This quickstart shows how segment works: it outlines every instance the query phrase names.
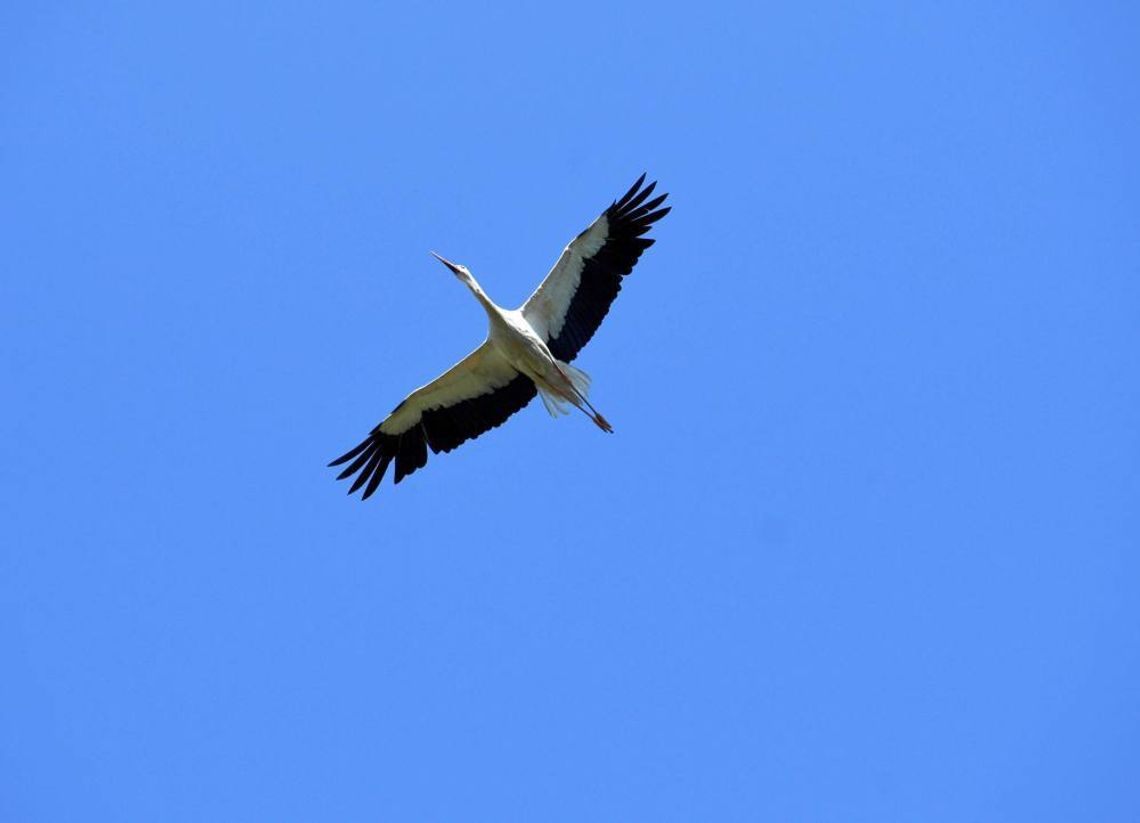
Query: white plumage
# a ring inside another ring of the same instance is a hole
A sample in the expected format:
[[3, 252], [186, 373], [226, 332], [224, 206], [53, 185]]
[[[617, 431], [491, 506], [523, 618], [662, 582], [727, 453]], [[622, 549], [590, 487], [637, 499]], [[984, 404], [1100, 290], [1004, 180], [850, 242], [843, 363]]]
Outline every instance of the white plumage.
[[492, 302], [467, 269], [436, 255], [472, 292], [488, 314], [489, 335], [481, 345], [437, 379], [411, 393], [358, 446], [331, 462], [330, 467], [349, 463], [337, 479], [358, 475], [349, 490], [350, 494], [364, 486], [363, 500], [376, 491], [390, 463], [395, 461], [395, 483], [427, 463], [427, 450], [447, 452], [503, 422], [539, 393], [551, 415], [567, 414], [571, 405], [583, 411], [605, 432], [613, 429], [588, 401], [590, 376], [570, 364], [597, 329], [641, 253], [655, 242], [642, 236], [671, 209], [660, 207], [667, 195], [648, 200], [656, 184], [643, 187], [643, 174], [623, 197], [613, 203], [565, 248], [554, 267], [519, 310], [506, 310]]

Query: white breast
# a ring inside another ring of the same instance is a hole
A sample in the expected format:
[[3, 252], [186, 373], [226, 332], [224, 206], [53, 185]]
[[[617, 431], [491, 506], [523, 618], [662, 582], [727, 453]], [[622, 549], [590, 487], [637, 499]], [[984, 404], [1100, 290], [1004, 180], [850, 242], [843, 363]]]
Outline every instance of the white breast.
[[490, 336], [492, 341], [517, 370], [538, 381], [549, 381], [558, 373], [548, 346], [518, 310], [504, 310], [501, 317], [504, 322], [492, 324]]

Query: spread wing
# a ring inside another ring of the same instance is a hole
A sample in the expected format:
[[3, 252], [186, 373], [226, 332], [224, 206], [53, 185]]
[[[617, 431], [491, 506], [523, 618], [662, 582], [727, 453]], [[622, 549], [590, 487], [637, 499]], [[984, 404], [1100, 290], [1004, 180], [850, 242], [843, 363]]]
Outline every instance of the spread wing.
[[644, 250], [654, 243], [653, 239], [643, 237], [653, 224], [669, 212], [671, 207], [659, 208], [667, 194], [645, 202], [656, 186], [654, 182], [643, 188], [644, 173], [623, 197], [614, 203], [568, 245], [545, 279], [521, 308], [524, 317], [544, 338], [554, 357], [567, 362], [572, 361], [597, 330], [621, 288], [622, 278], [630, 272]]
[[358, 474], [349, 490], [350, 495], [365, 485], [363, 500], [375, 493], [391, 461], [395, 461], [395, 484], [427, 463], [427, 447], [435, 453], [450, 451], [464, 442], [500, 425], [529, 402], [536, 395], [536, 387], [529, 378], [515, 370], [490, 342], [486, 341], [440, 377], [413, 392], [357, 446], [328, 465], [337, 466], [351, 462], [336, 479]]

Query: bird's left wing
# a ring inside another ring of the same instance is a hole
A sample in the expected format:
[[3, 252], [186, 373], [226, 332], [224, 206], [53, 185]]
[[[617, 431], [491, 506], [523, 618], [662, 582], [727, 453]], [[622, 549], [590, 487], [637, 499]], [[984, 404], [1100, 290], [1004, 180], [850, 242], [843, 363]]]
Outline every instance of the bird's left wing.
[[427, 447], [435, 453], [450, 451], [464, 442], [500, 425], [534, 398], [537, 391], [533, 381], [513, 368], [490, 342], [488, 340], [437, 379], [413, 392], [356, 447], [329, 464], [333, 467], [352, 461], [336, 479], [343, 479], [359, 472], [350, 489], [350, 494], [365, 486], [363, 500], [372, 495], [382, 480], [389, 464], [395, 460], [395, 484], [427, 463]]
[[545, 279], [521, 308], [522, 315], [544, 339], [553, 355], [566, 362], [572, 361], [597, 330], [621, 288], [622, 277], [629, 274], [643, 252], [656, 241], [644, 236], [654, 223], [666, 215], [671, 208], [660, 208], [667, 194], [646, 201], [656, 186], [655, 181], [642, 189], [645, 177], [644, 173], [621, 198], [610, 205], [590, 226], [571, 241]]

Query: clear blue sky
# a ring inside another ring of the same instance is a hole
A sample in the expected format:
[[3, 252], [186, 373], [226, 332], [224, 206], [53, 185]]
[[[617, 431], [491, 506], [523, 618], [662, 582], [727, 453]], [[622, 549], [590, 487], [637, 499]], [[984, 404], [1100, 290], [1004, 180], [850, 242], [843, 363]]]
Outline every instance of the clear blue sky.
[[[96, 3], [9, 3], [0, 14], [0, 319], [5, 399], [0, 410], [0, 819], [7, 821], [1029, 821], [1140, 820], [1140, 417], [1140, 15], [1132, 4], [666, 4]], [[505, 425], [361, 505], [323, 465], [354, 444], [408, 391], [451, 365], [486, 333], [482, 309], [427, 250], [467, 263], [500, 304], [521, 303], [568, 241], [645, 169], [670, 192], [674, 208], [580, 364], [594, 376], [594, 400], [618, 431], [606, 437], [581, 417], [551, 420], [537, 401]]]

